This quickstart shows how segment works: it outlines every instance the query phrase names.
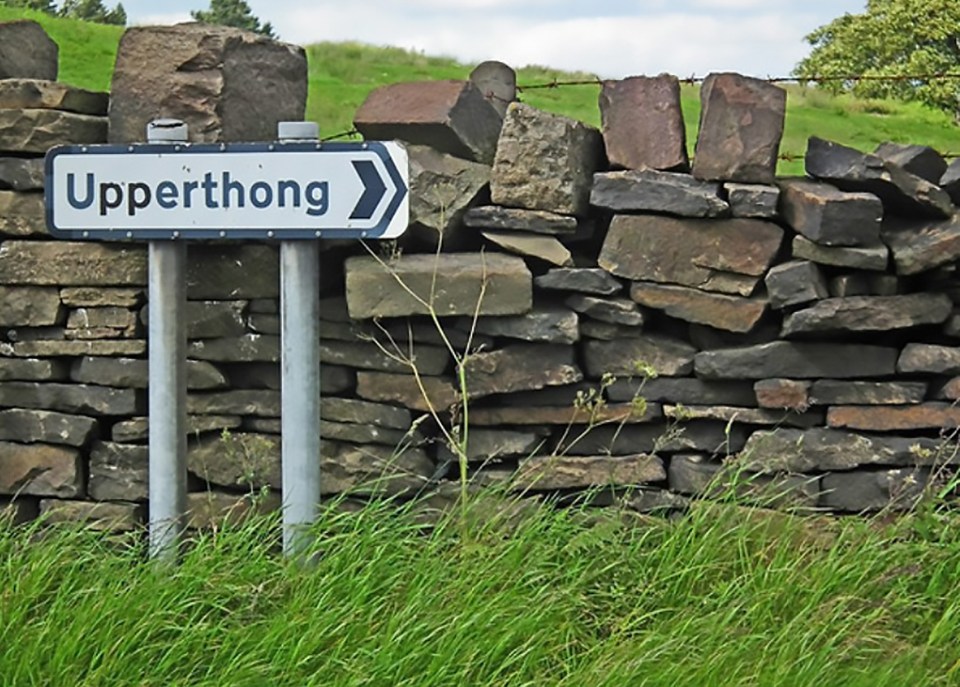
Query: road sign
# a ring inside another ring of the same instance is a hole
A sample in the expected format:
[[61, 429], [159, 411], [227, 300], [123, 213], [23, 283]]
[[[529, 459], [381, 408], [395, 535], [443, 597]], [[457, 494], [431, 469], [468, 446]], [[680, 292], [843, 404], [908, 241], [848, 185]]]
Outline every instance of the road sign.
[[409, 221], [408, 166], [406, 150], [395, 142], [327, 143], [298, 141], [270, 143], [92, 145], [56, 147], [46, 157], [46, 212], [48, 228], [55, 237], [78, 239], [240, 239], [395, 238], [404, 232]]

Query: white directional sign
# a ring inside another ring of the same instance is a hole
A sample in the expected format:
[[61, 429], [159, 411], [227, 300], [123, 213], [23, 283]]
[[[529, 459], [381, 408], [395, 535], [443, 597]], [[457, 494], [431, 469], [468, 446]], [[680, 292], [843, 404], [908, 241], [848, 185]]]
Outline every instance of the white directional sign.
[[273, 143], [109, 145], [68, 146], [51, 149], [46, 157], [46, 201], [47, 225], [53, 235], [64, 238], [117, 239], [150, 239], [271, 238], [280, 239], [352, 238], [388, 239], [398, 237], [407, 228], [409, 212], [407, 152], [401, 145], [391, 142], [323, 143], [297, 141]]

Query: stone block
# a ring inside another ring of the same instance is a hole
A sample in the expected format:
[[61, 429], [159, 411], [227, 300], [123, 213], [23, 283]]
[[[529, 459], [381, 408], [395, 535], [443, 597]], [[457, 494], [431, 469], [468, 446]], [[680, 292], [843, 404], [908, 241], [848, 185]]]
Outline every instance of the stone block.
[[279, 494], [271, 493], [265, 495], [237, 494], [211, 491], [187, 493], [187, 515], [186, 528], [191, 529], [210, 529], [239, 524], [249, 517], [255, 515], [265, 515], [280, 509], [281, 501]]
[[757, 381], [753, 386], [757, 402], [761, 408], [780, 409], [786, 409], [800, 411], [806, 410], [811, 404], [809, 395], [811, 383], [807, 381], [777, 378]]
[[405, 255], [387, 263], [368, 256], [349, 257], [345, 263], [347, 304], [351, 318], [394, 317], [429, 314], [432, 306], [438, 316], [461, 315], [513, 315], [528, 312], [532, 306], [532, 275], [522, 259], [514, 256], [476, 253], [440, 255]]
[[36, 237], [48, 235], [45, 219], [44, 199], [42, 194], [32, 193], [23, 193], [12, 191], [0, 191], [0, 235], [15, 237]]
[[325, 478], [321, 483], [322, 494], [345, 493], [376, 495], [401, 495], [416, 492], [426, 486], [435, 469], [435, 465], [422, 449], [413, 448], [398, 452], [389, 447], [376, 445], [356, 446], [334, 442], [323, 442], [321, 448], [321, 471]]
[[43, 496], [67, 498], [83, 497], [84, 483], [81, 453], [77, 448], [36, 443], [28, 445], [4, 441], [0, 441], [0, 494], [23, 496]]
[[631, 285], [630, 294], [632, 299], [646, 307], [661, 310], [670, 316], [690, 322], [703, 324], [727, 331], [740, 332], [749, 332], [756, 326], [766, 311], [768, 303], [765, 298], [745, 298], [737, 296], [707, 292], [684, 286], [643, 282], [635, 282]]
[[462, 230], [464, 217], [470, 207], [482, 201], [486, 197], [491, 171], [489, 166], [448, 155], [426, 146], [409, 146], [407, 150], [409, 158], [410, 223], [406, 236], [414, 237], [433, 249], [441, 245], [451, 250], [462, 243], [465, 236]]
[[[468, 440], [463, 457], [470, 463], [488, 463], [515, 456], [529, 457], [540, 448], [544, 442], [544, 436], [542, 432], [531, 429], [519, 430], [514, 429], [508, 430], [476, 428], [471, 427], [468, 436]], [[456, 452], [442, 442], [438, 447], [438, 460], [457, 462], [459, 458], [459, 447]]]
[[40, 513], [45, 523], [54, 524], [64, 523], [81, 524], [86, 528], [96, 531], [115, 532], [128, 532], [141, 528], [144, 518], [144, 511], [140, 504], [115, 502], [93, 502], [52, 499], [41, 499], [40, 504]]
[[[70, 376], [72, 381], [87, 384], [97, 384], [114, 387], [147, 389], [149, 380], [148, 360], [127, 358], [84, 357], [73, 361]], [[187, 389], [215, 389], [229, 386], [225, 375], [209, 362], [189, 359], [186, 363]]]
[[426, 412], [435, 411], [441, 414], [460, 402], [460, 394], [451, 379], [438, 377], [422, 377], [418, 380], [413, 374], [396, 374], [366, 371], [357, 371], [357, 395], [364, 399], [383, 402], [396, 403], [407, 408]]
[[772, 308], [779, 309], [789, 306], [829, 297], [829, 292], [825, 278], [817, 265], [812, 262], [800, 260], [785, 262], [771, 268], [764, 279], [767, 289], [769, 301]]
[[40, 339], [22, 341], [13, 344], [12, 351], [3, 349], [9, 344], [0, 344], [0, 354], [31, 358], [42, 357], [116, 356], [141, 356], [146, 354], [146, 340], [110, 340], [106, 339], [92, 340], [47, 340]]
[[748, 425], [769, 426], [802, 427], [806, 428], [822, 424], [824, 420], [824, 413], [819, 410], [798, 412], [789, 411], [782, 409], [733, 407], [713, 405], [706, 406], [666, 405], [662, 406], [664, 416], [681, 422], [695, 420], [721, 420], [731, 425], [736, 422]]
[[191, 300], [243, 300], [255, 298], [277, 298], [279, 294], [279, 251], [274, 245], [248, 244], [193, 245], [188, 253], [187, 264], [187, 297]]
[[636, 302], [620, 297], [600, 297], [581, 294], [574, 294], [565, 299], [565, 304], [576, 312], [593, 319], [606, 323], [628, 327], [642, 327], [644, 320], [643, 314], [638, 307]]
[[37, 286], [15, 287], [0, 286], [0, 327], [43, 327], [61, 324], [63, 319], [59, 290], [54, 287]]
[[498, 205], [582, 216], [589, 212], [589, 199], [593, 174], [604, 165], [603, 142], [599, 131], [579, 121], [559, 115], [545, 112], [521, 103], [511, 103], [506, 114], [496, 151], [491, 180], [491, 200]]
[[952, 161], [949, 165], [939, 181], [939, 184], [943, 190], [947, 192], [956, 205], [960, 205], [960, 157]]
[[[240, 337], [247, 333], [244, 312], [248, 301], [241, 300], [221, 301], [202, 300], [196, 301], [192, 300], [187, 302], [186, 307], [183, 311], [183, 316], [188, 339], [202, 339]], [[140, 312], [140, 318], [144, 325], [148, 324], [148, 307], [144, 306]]]
[[792, 246], [792, 256], [797, 259], [804, 259], [822, 265], [846, 267], [865, 270], [884, 271], [889, 263], [889, 250], [885, 244], [874, 247], [855, 247], [825, 246], [815, 243], [800, 235], [796, 235], [793, 239]]
[[766, 219], [777, 217], [780, 190], [777, 186], [728, 182], [723, 185], [733, 217]]
[[258, 34], [228, 27], [189, 23], [170, 26], [137, 26], [128, 28], [121, 38], [111, 86], [110, 121], [110, 141], [119, 143], [144, 141], [147, 123], [160, 116], [183, 120], [188, 126], [191, 142], [235, 141], [271, 141], [276, 139], [278, 122], [303, 120], [307, 91], [307, 66], [304, 48], [274, 41]]
[[400, 140], [416, 145], [429, 146], [443, 153], [487, 164], [493, 163], [503, 117], [475, 84], [468, 81], [447, 80], [398, 83], [381, 86], [370, 93], [354, 114], [354, 127], [369, 140]]
[[746, 442], [748, 434], [744, 426], [736, 423], [730, 424], [718, 421], [698, 420], [681, 423], [681, 425], [658, 422], [621, 425], [614, 423], [588, 428], [579, 424], [573, 427], [566, 441], [557, 448], [557, 452], [566, 455], [626, 455], [655, 452], [659, 455], [676, 453], [699, 452], [711, 455], [725, 455], [740, 451]]
[[948, 429], [960, 426], [960, 408], [948, 403], [931, 402], [902, 406], [832, 406], [828, 408], [827, 423], [830, 427], [882, 432], [929, 429]]
[[707, 76], [701, 87], [701, 116], [692, 172], [695, 177], [703, 179], [757, 183], [769, 183], [773, 181], [784, 124], [786, 101], [786, 92], [781, 88], [762, 80], [731, 73], [715, 73]]
[[825, 475], [822, 479], [822, 495], [820, 501], [820, 507], [843, 512], [860, 512], [886, 509], [905, 510], [913, 507], [921, 496], [930, 476], [929, 470], [913, 468], [896, 468], [896, 469], [877, 471], [858, 471]]
[[462, 218], [467, 227], [505, 231], [519, 231], [560, 236], [569, 236], [576, 233], [578, 226], [577, 218], [541, 210], [529, 210], [496, 206], [481, 206], [468, 209]]
[[934, 184], [939, 184], [940, 180], [947, 168], [947, 164], [943, 157], [935, 150], [929, 146], [901, 144], [890, 142], [883, 142], [875, 149], [874, 154], [886, 162], [891, 163], [914, 175]]
[[821, 379], [814, 381], [810, 390], [810, 403], [814, 405], [901, 405], [921, 403], [925, 398], [928, 386], [926, 382], [880, 382]]
[[619, 379], [605, 389], [609, 399], [614, 402], [629, 401], [639, 397], [651, 401], [659, 401], [676, 404], [703, 405], [750, 406], [756, 405], [752, 384], [745, 381], [707, 381], [694, 378], [639, 377], [635, 379]]
[[127, 245], [121, 246], [102, 243], [86, 243], [62, 241], [45, 242], [9, 240], [0, 244], [0, 283], [7, 285], [21, 284], [28, 285], [77, 286], [145, 285], [147, 280], [146, 247]]
[[280, 417], [281, 400], [279, 391], [255, 389], [230, 389], [232, 390], [189, 394], [187, 398], [187, 413], [202, 415], [229, 415], [271, 417]]
[[278, 362], [280, 358], [280, 340], [278, 336], [264, 335], [252, 333], [237, 337], [208, 339], [190, 342], [188, 346], [188, 356], [194, 359], [218, 362]]
[[[227, 416], [187, 415], [185, 436], [192, 437], [205, 433], [214, 432], [220, 434], [225, 430], [232, 430], [241, 426], [241, 418], [237, 416]], [[113, 442], [126, 443], [132, 443], [146, 441], [149, 436], [149, 423], [147, 417], [135, 417], [130, 419], [115, 423], [111, 429], [111, 438]]]
[[665, 481], [666, 475], [662, 459], [652, 455], [638, 454], [615, 456], [534, 456], [521, 461], [515, 477], [515, 486], [519, 489], [537, 491], [613, 486], [626, 486]]
[[599, 98], [603, 138], [611, 167], [629, 169], [684, 170], [688, 167], [685, 128], [681, 107], [679, 81], [675, 76], [662, 74], [655, 77], [637, 76], [615, 81], [609, 80], [603, 82]]
[[880, 241], [880, 224], [883, 217], [883, 205], [874, 194], [843, 192], [828, 184], [792, 179], [781, 182], [780, 213], [789, 226], [805, 237], [818, 244], [830, 246], [877, 246]]
[[[566, 428], [572, 425], [593, 425], [604, 424], [629, 425], [663, 419], [662, 407], [658, 404], [652, 403], [637, 404], [633, 403], [592, 405], [580, 403], [575, 399], [564, 405], [513, 405], [501, 407], [483, 407], [475, 408], [470, 411], [470, 423], [477, 426], [527, 426], [542, 427], [554, 425]], [[581, 393], [580, 398], [588, 398]]]
[[573, 258], [570, 252], [556, 237], [512, 231], [485, 230], [480, 233], [484, 238], [509, 252], [543, 261], [552, 265], [563, 267], [573, 265]]
[[472, 354], [464, 360], [463, 371], [465, 375], [467, 392], [471, 398], [568, 384], [580, 381], [584, 377], [574, 360], [574, 350], [568, 346], [541, 344], [512, 344], [499, 350]]
[[760, 379], [784, 377], [804, 379], [827, 378], [847, 379], [865, 377], [884, 377], [893, 375], [898, 351], [894, 348], [869, 345], [817, 343], [775, 342], [738, 348], [701, 352], [695, 356], [695, 368], [697, 376], [707, 379]]
[[0, 382], [0, 407], [13, 407], [49, 410], [86, 415], [134, 415], [140, 406], [139, 399], [133, 389], [119, 389], [102, 386], [75, 384], [43, 383], [20, 381]]
[[925, 272], [960, 259], [960, 212], [951, 219], [927, 221], [919, 220], [902, 220], [885, 222], [881, 232], [884, 242], [889, 246], [898, 275], [911, 275]]
[[856, 331], [875, 332], [885, 332], [946, 322], [953, 309], [952, 301], [945, 294], [918, 293], [909, 295], [887, 296], [858, 296], [846, 298], [827, 298], [785, 317], [781, 333], [783, 337], [814, 333], [839, 333]]
[[39, 79], [56, 81], [58, 73], [58, 47], [38, 22], [31, 20], [19, 20], [0, 23], [0, 79]]
[[721, 463], [699, 454], [681, 454], [671, 458], [668, 471], [670, 490], [685, 494], [703, 496], [720, 496], [734, 494], [740, 499], [767, 508], [811, 508], [817, 505], [820, 489], [819, 478], [799, 474], [781, 475], [761, 475], [735, 471]]
[[103, 117], [79, 114], [55, 110], [41, 109], [28, 109], [6, 110], [0, 109], [0, 151], [10, 152], [43, 154], [54, 146], [73, 144], [90, 144], [105, 143], [107, 139], [107, 119]]
[[623, 284], [605, 270], [598, 268], [551, 268], [545, 274], [534, 277], [534, 284], [541, 289], [548, 290], [569, 291], [599, 295], [613, 295], [622, 290]]
[[14, 408], [0, 411], [0, 440], [28, 443], [42, 443], [82, 447], [97, 433], [98, 427], [97, 419], [64, 414], [50, 411]]
[[722, 217], [730, 214], [730, 208], [727, 202], [720, 197], [720, 183], [700, 181], [686, 174], [641, 169], [623, 171], [601, 172], [594, 175], [593, 185], [590, 196], [590, 205], [615, 212], [654, 212], [686, 217]]
[[783, 230], [775, 224], [759, 220], [743, 219], [716, 220], [678, 219], [655, 216], [616, 215], [612, 221], [598, 259], [599, 266], [615, 275], [635, 280], [678, 284], [703, 290], [750, 296], [757, 282], [776, 257], [783, 238]]
[[688, 375], [693, 369], [693, 361], [697, 350], [685, 342], [660, 335], [646, 334], [641, 337], [609, 341], [587, 340], [583, 348], [584, 362], [589, 378], [600, 379], [605, 374], [636, 376], [642, 376], [644, 370], [649, 366], [657, 375], [671, 377]]
[[104, 92], [94, 92], [51, 80], [27, 79], [0, 79], [0, 109], [49, 109], [96, 116], [106, 116], [108, 112], [109, 94]]
[[67, 378], [69, 370], [68, 364], [64, 360], [34, 359], [27, 358], [19, 359], [0, 358], [0, 381], [61, 381]]
[[21, 157], [0, 157], [0, 190], [11, 190], [19, 192], [42, 191], [44, 187], [44, 159], [40, 157], [25, 158]]
[[875, 155], [863, 153], [855, 149], [815, 137], [810, 137], [805, 158], [805, 168], [808, 175], [829, 182], [844, 191], [873, 193], [882, 200], [885, 212], [914, 216], [941, 218], [953, 215], [953, 206], [948, 194], [937, 186], [888, 162]]
[[209, 483], [227, 487], [257, 489], [264, 487], [279, 489], [281, 484], [280, 438], [272, 435], [240, 432], [224, 436], [207, 436], [189, 442], [187, 454], [187, 468], [190, 473]]
[[578, 318], [577, 313], [566, 308], [554, 306], [543, 306], [523, 315], [492, 317], [487, 317], [465, 320], [458, 324], [460, 328], [487, 336], [512, 338], [532, 342], [560, 344], [572, 344], [579, 340]]
[[904, 348], [897, 362], [897, 372], [902, 374], [921, 373], [948, 375], [960, 374], [960, 348], [929, 344], [917, 343], [908, 343]]

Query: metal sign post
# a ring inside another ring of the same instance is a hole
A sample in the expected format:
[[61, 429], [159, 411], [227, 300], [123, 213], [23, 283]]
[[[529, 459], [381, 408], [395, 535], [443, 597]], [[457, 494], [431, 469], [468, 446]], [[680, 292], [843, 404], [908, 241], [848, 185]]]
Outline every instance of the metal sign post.
[[[167, 562], [176, 562], [185, 517], [187, 472], [186, 463], [186, 334], [184, 320], [186, 301], [185, 267], [187, 247], [181, 241], [149, 241], [148, 254], [148, 360], [149, 464], [149, 553], [152, 558]], [[187, 142], [187, 125], [175, 120], [157, 120], [148, 124], [147, 143]]]
[[[307, 527], [316, 520], [320, 497], [320, 378], [319, 333], [320, 300], [319, 245], [316, 241], [287, 240], [280, 244], [281, 314], [281, 396], [283, 549], [286, 556], [295, 555], [309, 549], [311, 541]], [[281, 142], [317, 140], [318, 126], [310, 122], [280, 122], [278, 126], [278, 138]]]

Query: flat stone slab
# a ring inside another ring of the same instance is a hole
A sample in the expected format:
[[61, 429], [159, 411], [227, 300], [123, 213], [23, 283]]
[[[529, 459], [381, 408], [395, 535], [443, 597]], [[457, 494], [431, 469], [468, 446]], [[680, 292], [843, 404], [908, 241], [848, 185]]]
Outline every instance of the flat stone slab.
[[404, 255], [386, 264], [370, 256], [349, 257], [345, 263], [347, 304], [351, 318], [392, 317], [429, 314], [432, 306], [438, 316], [461, 315], [513, 315], [528, 312], [532, 307], [532, 274], [520, 257], [495, 254], [466, 253], [441, 255]]
[[886, 223], [882, 229], [882, 237], [892, 253], [897, 275], [910, 275], [924, 272], [960, 259], [960, 212], [948, 220], [932, 221], [899, 221]]
[[94, 92], [51, 80], [31, 79], [0, 79], [0, 109], [50, 109], [97, 116], [106, 116], [109, 102], [109, 94], [104, 92]]
[[148, 497], [149, 462], [148, 447], [101, 441], [95, 444], [91, 450], [90, 463], [89, 490], [91, 497], [100, 500], [146, 501]]
[[720, 196], [720, 183], [699, 181], [686, 174], [656, 171], [651, 169], [601, 172], [594, 175], [590, 201], [593, 206], [617, 212], [655, 212], [687, 217], [720, 217], [730, 215], [730, 206]]
[[207, 245], [196, 242], [187, 253], [187, 296], [189, 300], [241, 300], [257, 298], [279, 298], [279, 251], [277, 246], [246, 243], [224, 243]]
[[[121, 388], [136, 388], [147, 389], [149, 380], [148, 360], [144, 359], [97, 357], [88, 356], [74, 360], [71, 369], [71, 380], [80, 383], [97, 384]], [[196, 360], [186, 360], [187, 389], [214, 389], [228, 387], [229, 383], [225, 375], [209, 362]]]
[[623, 375], [640, 377], [648, 367], [658, 375], [672, 377], [688, 375], [693, 369], [693, 360], [697, 350], [685, 342], [660, 335], [646, 334], [636, 338], [609, 341], [591, 340], [586, 341], [583, 347], [584, 361], [588, 377], [599, 380], [604, 374]]
[[279, 391], [266, 389], [232, 389], [219, 391], [191, 393], [187, 397], [187, 413], [198, 415], [228, 415], [270, 417], [281, 417], [281, 400]]
[[907, 468], [895, 468], [890, 470], [839, 472], [826, 475], [821, 479], [822, 493], [819, 503], [821, 507], [843, 512], [858, 513], [883, 510], [906, 510], [914, 507], [926, 488], [930, 478], [929, 469]]
[[474, 318], [466, 319], [458, 323], [458, 328], [491, 337], [504, 337], [526, 341], [559, 344], [572, 344], [579, 340], [579, 319], [576, 312], [563, 307], [553, 306], [541, 306], [523, 315]]
[[545, 274], [534, 277], [534, 283], [538, 288], [547, 290], [568, 291], [599, 295], [613, 295], [623, 290], [623, 284], [608, 272], [600, 268], [564, 268], [551, 268]]
[[733, 217], [766, 219], [776, 217], [778, 212], [778, 205], [780, 190], [777, 186], [757, 184], [747, 184], [728, 182], [722, 185], [732, 212]]
[[565, 299], [565, 304], [577, 312], [585, 316], [602, 322], [630, 327], [641, 327], [644, 322], [644, 317], [636, 302], [622, 297], [600, 297], [581, 294], [574, 294]]
[[740, 332], [749, 332], [754, 328], [767, 310], [768, 302], [763, 298], [746, 298], [723, 294], [710, 293], [689, 287], [645, 282], [635, 282], [631, 285], [630, 294], [632, 299], [644, 306], [664, 311], [667, 315], [690, 322], [703, 324], [727, 331]]
[[467, 159], [488, 164], [493, 162], [503, 118], [478, 87], [469, 81], [441, 80], [389, 84], [373, 90], [354, 114], [354, 126], [368, 140], [400, 140], [417, 145], [430, 146], [441, 152]]
[[810, 137], [805, 160], [805, 168], [808, 175], [827, 181], [843, 190], [855, 192], [869, 192], [881, 198], [886, 211], [907, 216], [950, 217], [954, 211], [949, 195], [937, 186], [875, 155], [866, 154], [849, 147], [815, 137]]
[[616, 215], [612, 221], [598, 260], [599, 266], [615, 275], [634, 280], [678, 284], [703, 290], [742, 295], [749, 295], [778, 253], [783, 237], [783, 230], [775, 224], [759, 220], [743, 219], [713, 220], [681, 219], [653, 216]]
[[[544, 433], [536, 430], [509, 430], [474, 428], [470, 428], [467, 444], [463, 457], [470, 463], [485, 463], [515, 456], [527, 457], [537, 451], [544, 443]], [[459, 447], [456, 452], [442, 442], [438, 447], [438, 461], [457, 461], [459, 457]]]
[[368, 371], [358, 371], [356, 389], [358, 397], [372, 401], [395, 403], [410, 409], [427, 412], [435, 411], [439, 413], [447, 412], [452, 407], [460, 403], [460, 395], [452, 379], [440, 377], [423, 377], [418, 380], [413, 374], [398, 374]]
[[37, 443], [28, 445], [4, 441], [0, 441], [0, 494], [23, 496], [44, 496], [66, 498], [82, 496], [84, 479], [81, 452], [75, 448]]
[[870, 331], [883, 332], [945, 322], [953, 311], [953, 303], [945, 294], [918, 293], [909, 295], [887, 296], [858, 296], [846, 298], [830, 298], [819, 301], [811, 306], [788, 315], [784, 320], [781, 336], [788, 337], [799, 334], [848, 332], [853, 331]]
[[928, 386], [926, 382], [877, 382], [822, 379], [814, 381], [811, 387], [809, 397], [810, 403], [814, 405], [901, 405], [921, 403], [926, 396]]
[[767, 289], [769, 301], [772, 308], [778, 309], [811, 301], [826, 298], [830, 295], [826, 281], [820, 269], [813, 262], [800, 260], [787, 261], [771, 268], [764, 279]]
[[662, 74], [654, 77], [636, 76], [620, 80], [604, 80], [599, 97], [599, 105], [604, 143], [611, 167], [630, 169], [685, 170], [689, 163], [686, 148], [685, 124], [682, 115], [679, 80], [673, 75]]
[[868, 345], [809, 343], [777, 341], [753, 346], [700, 352], [695, 357], [695, 369], [698, 377], [713, 379], [819, 378], [833, 378], [842, 379], [893, 376], [898, 349]]
[[750, 425], [796, 427], [812, 427], [824, 422], [824, 413], [820, 411], [795, 412], [783, 409], [731, 407], [714, 405], [706, 406], [671, 405], [665, 404], [663, 408], [663, 416], [681, 421], [696, 420], [721, 420], [728, 423], [741, 423]]
[[139, 504], [114, 502], [91, 502], [54, 499], [42, 499], [39, 504], [40, 514], [45, 523], [54, 524], [64, 523], [82, 524], [84, 528], [95, 531], [108, 532], [130, 532], [142, 527], [144, 519], [144, 510]]
[[46, 109], [24, 109], [8, 110], [0, 109], [0, 151], [43, 154], [52, 147], [60, 145], [105, 143], [107, 139], [107, 118]]
[[[242, 425], [242, 419], [238, 416], [196, 415], [187, 415], [185, 436], [194, 437], [201, 434], [214, 432], [221, 435], [224, 430], [232, 430], [238, 428]], [[146, 441], [149, 437], [149, 422], [147, 417], [135, 417], [130, 419], [115, 423], [111, 429], [111, 438], [113, 442], [124, 443], [132, 443]]]
[[44, 187], [44, 180], [43, 158], [39, 157], [30, 158], [12, 157], [0, 157], [0, 190], [7, 189], [20, 192], [37, 191], [42, 191]]
[[20, 359], [0, 358], [0, 381], [61, 381], [67, 378], [69, 371], [69, 366], [66, 361], [46, 359]]
[[938, 443], [936, 439], [890, 437], [862, 434], [830, 428], [784, 429], [770, 431], [762, 430], [752, 433], [736, 463], [739, 468], [757, 473], [849, 470], [868, 465], [905, 466], [923, 464], [933, 459]]
[[353, 399], [331, 397], [321, 397], [321, 417], [327, 420], [345, 423], [370, 424], [382, 427], [407, 431], [411, 427], [412, 417], [409, 410], [389, 405]]
[[215, 362], [278, 362], [280, 358], [280, 341], [278, 336], [250, 333], [243, 336], [194, 341], [188, 344], [188, 357], [199, 360], [205, 360]]
[[62, 323], [64, 313], [61, 304], [59, 290], [55, 287], [38, 286], [10, 287], [0, 285], [0, 327], [39, 327], [56, 325]]
[[556, 266], [571, 266], [573, 262], [572, 254], [556, 237], [511, 231], [484, 230], [481, 233], [484, 238], [509, 252], [538, 259]]
[[0, 79], [40, 79], [56, 81], [58, 73], [58, 47], [38, 22], [31, 20], [17, 20], [9, 22], [0, 23]]
[[59, 290], [62, 303], [69, 307], [95, 307], [112, 306], [128, 308], [134, 308], [143, 304], [146, 298], [145, 289], [141, 288], [101, 287], [64, 287]]
[[960, 408], [948, 403], [936, 402], [927, 402], [905, 406], [830, 406], [827, 412], [827, 424], [831, 427], [881, 432], [928, 429], [948, 429], [960, 426]]
[[27, 443], [44, 443], [80, 447], [85, 445], [94, 435], [99, 427], [96, 419], [42, 410], [32, 410], [17, 408], [0, 410], [0, 440]]
[[600, 169], [604, 162], [603, 142], [599, 131], [581, 122], [558, 114], [548, 113], [525, 104], [515, 102], [509, 105], [497, 145], [491, 180], [491, 201], [497, 205], [581, 216], [589, 214], [589, 200], [593, 173]]
[[0, 344], [0, 355], [10, 355], [27, 358], [46, 357], [114, 356], [141, 356], [147, 354], [147, 340], [119, 339], [115, 340], [105, 339], [97, 340], [31, 340], [18, 342], [8, 348], [9, 344]]
[[472, 207], [464, 213], [463, 222], [468, 227], [506, 231], [519, 231], [560, 236], [572, 235], [577, 231], [578, 220], [574, 217], [541, 210], [531, 210], [493, 206]]
[[730, 465], [700, 454], [679, 454], [671, 458], [668, 470], [670, 490], [693, 496], [720, 497], [732, 491], [740, 502], [754, 504], [764, 509], [809, 509], [817, 506], [820, 493], [820, 478], [799, 474], [777, 475], [738, 474]]
[[714, 73], [707, 76], [701, 87], [701, 114], [692, 172], [694, 176], [701, 179], [761, 183], [773, 182], [783, 130], [786, 104], [786, 90], [762, 80], [731, 73]]
[[588, 429], [584, 426], [575, 426], [568, 435], [566, 442], [558, 447], [557, 451], [566, 455], [629, 455], [637, 453], [651, 453], [655, 451], [660, 455], [695, 451], [711, 455], [725, 455], [740, 451], [746, 442], [749, 433], [745, 426], [709, 420], [692, 420], [679, 425], [683, 431], [677, 431], [678, 426], [674, 421], [669, 425], [664, 422], [641, 423], [619, 426], [616, 422]]
[[410, 448], [399, 452], [391, 447], [374, 445], [354, 446], [337, 442], [321, 442], [321, 472], [327, 479], [321, 481], [321, 495], [349, 492], [360, 495], [401, 495], [419, 491], [425, 487], [436, 469], [434, 462], [420, 448]]
[[664, 481], [666, 473], [662, 459], [652, 455], [639, 454], [630, 456], [536, 456], [521, 461], [515, 477], [516, 488], [538, 491], [616, 485], [630, 485]]
[[780, 213], [789, 226], [810, 240], [822, 245], [835, 246], [876, 246], [880, 241], [880, 223], [883, 217], [883, 207], [879, 198], [872, 194], [843, 192], [831, 185], [799, 180], [788, 180], [780, 183]]
[[856, 247], [824, 246], [817, 244], [802, 236], [796, 235], [792, 243], [792, 254], [794, 258], [803, 259], [822, 265], [848, 267], [865, 270], [885, 271], [888, 265], [890, 252], [886, 245], [881, 245], [873, 247]]
[[572, 402], [566, 405], [546, 406], [520, 405], [491, 408], [473, 408], [470, 413], [470, 421], [472, 425], [483, 426], [543, 426], [547, 425], [568, 426], [572, 424], [588, 424], [595, 425], [599, 423], [633, 424], [653, 421], [663, 418], [662, 407], [657, 403], [636, 404], [632, 403], [620, 404], [606, 404], [591, 408], [586, 406], [576, 407]]
[[960, 374], [960, 348], [929, 344], [917, 343], [909, 343], [904, 348], [897, 362], [897, 372], [902, 374], [917, 373], [924, 373], [946, 375]]
[[870, 295], [875, 296], [888, 296], [897, 295], [901, 290], [900, 280], [894, 275], [859, 272], [853, 274], [839, 275], [830, 279], [828, 286], [830, 297], [845, 297]]
[[467, 391], [471, 398], [568, 384], [580, 381], [584, 376], [575, 362], [572, 347], [559, 345], [512, 344], [499, 350], [470, 354], [463, 363]]
[[146, 247], [129, 245], [119, 246], [102, 243], [87, 243], [63, 241], [45, 242], [9, 240], [0, 244], [0, 283], [9, 285], [14, 284], [64, 286], [108, 286], [145, 285], [147, 280]]
[[811, 384], [809, 381], [776, 378], [757, 381], [753, 387], [757, 402], [762, 408], [775, 409], [786, 409], [800, 411], [806, 410], [810, 405], [809, 392]]
[[0, 383], [0, 406], [50, 410], [66, 413], [97, 416], [102, 415], [113, 416], [132, 415], [136, 414], [141, 405], [134, 390], [90, 385], [12, 381]]
[[631, 401], [636, 398], [642, 398], [648, 401], [661, 401], [666, 403], [700, 405], [755, 406], [753, 387], [747, 381], [711, 381], [692, 378], [669, 378], [663, 377], [649, 378], [639, 377], [635, 379], [618, 379], [606, 389], [607, 397], [613, 402]]
[[131, 26], [121, 36], [110, 91], [110, 142], [142, 142], [147, 124], [158, 116], [180, 119], [188, 125], [192, 142], [244, 141], [272, 141], [276, 138], [278, 122], [303, 120], [307, 94], [307, 63], [303, 47], [277, 42], [259, 34], [230, 27], [196, 23], [182, 23], [169, 26]]

